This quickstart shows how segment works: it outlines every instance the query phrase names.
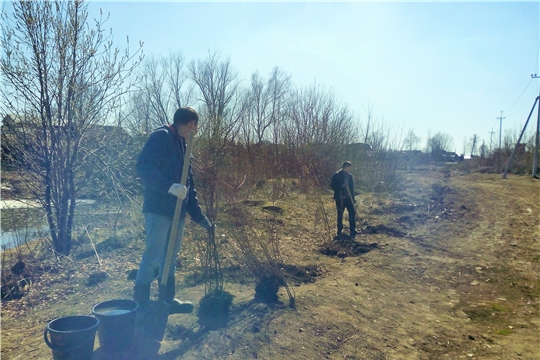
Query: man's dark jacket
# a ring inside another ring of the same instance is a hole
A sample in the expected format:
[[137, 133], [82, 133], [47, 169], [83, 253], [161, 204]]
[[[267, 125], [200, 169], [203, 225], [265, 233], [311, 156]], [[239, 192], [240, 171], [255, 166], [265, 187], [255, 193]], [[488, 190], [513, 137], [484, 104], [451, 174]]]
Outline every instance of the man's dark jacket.
[[331, 187], [334, 191], [334, 199], [338, 201], [344, 199], [348, 199], [349, 197], [346, 187], [345, 181], [348, 184], [351, 195], [354, 201], [354, 187], [353, 176], [345, 170], [341, 169], [332, 176], [331, 183]]
[[[185, 139], [177, 134], [176, 129], [172, 126], [162, 126], [152, 133], [144, 146], [137, 161], [136, 170], [144, 186], [144, 196], [143, 213], [149, 212], [173, 218], [177, 197], [167, 192], [174, 183], [180, 183], [183, 167], [184, 155], [186, 148]], [[200, 223], [207, 218], [203, 214], [196, 195], [192, 169], [190, 164], [187, 182], [188, 193], [182, 207], [181, 218], [185, 217], [187, 211], [195, 222]]]

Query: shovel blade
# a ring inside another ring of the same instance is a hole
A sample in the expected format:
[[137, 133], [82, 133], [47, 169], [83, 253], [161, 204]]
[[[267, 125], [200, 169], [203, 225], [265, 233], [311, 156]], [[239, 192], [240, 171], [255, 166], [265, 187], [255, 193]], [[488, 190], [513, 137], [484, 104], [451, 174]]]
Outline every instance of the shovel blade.
[[164, 336], [171, 307], [172, 306], [162, 301], [150, 301], [148, 310], [147, 315], [144, 322], [144, 331], [147, 335], [153, 339], [161, 342]]

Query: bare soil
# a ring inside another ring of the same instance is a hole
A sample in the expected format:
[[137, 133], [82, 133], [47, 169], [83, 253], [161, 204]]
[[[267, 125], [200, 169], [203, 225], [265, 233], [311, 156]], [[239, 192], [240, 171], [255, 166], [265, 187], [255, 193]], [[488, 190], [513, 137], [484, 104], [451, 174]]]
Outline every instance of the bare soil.
[[[391, 194], [362, 194], [357, 197], [362, 232], [354, 239], [332, 240], [332, 234], [325, 234], [314, 197], [293, 193], [286, 200], [275, 204], [280, 210], [262, 208], [267, 199], [255, 197], [245, 204], [262, 224], [269, 216], [278, 217], [276, 232], [280, 237], [284, 266], [296, 295], [296, 309], [290, 308], [284, 288], [279, 291], [281, 303], [270, 305], [254, 301], [255, 284], [232, 260], [227, 251], [227, 235], [223, 234], [222, 246], [226, 289], [234, 298], [227, 326], [213, 331], [200, 329], [195, 314], [170, 316], [164, 340], [158, 344], [137, 333], [134, 348], [124, 354], [107, 354], [99, 351], [97, 339], [94, 359], [423, 359], [540, 359], [540, 185], [538, 180], [524, 176], [511, 176], [503, 181], [500, 175], [480, 173], [465, 174], [453, 168], [423, 167], [403, 173], [402, 189]], [[131, 298], [133, 283], [127, 280], [128, 273], [137, 266], [143, 248], [142, 239], [131, 239], [100, 253], [102, 267], [93, 256], [65, 259], [58, 263], [46, 264], [21, 299], [2, 302], [2, 359], [49, 359], [52, 353], [43, 341], [43, 329], [48, 321], [63, 315], [89, 314], [96, 303], [115, 298]], [[201, 231], [190, 224], [181, 257], [182, 269], [176, 274], [182, 286], [177, 297], [197, 303], [204, 295], [204, 285], [201, 280], [196, 243]], [[329, 193], [322, 198], [332, 226], [336, 215]]]

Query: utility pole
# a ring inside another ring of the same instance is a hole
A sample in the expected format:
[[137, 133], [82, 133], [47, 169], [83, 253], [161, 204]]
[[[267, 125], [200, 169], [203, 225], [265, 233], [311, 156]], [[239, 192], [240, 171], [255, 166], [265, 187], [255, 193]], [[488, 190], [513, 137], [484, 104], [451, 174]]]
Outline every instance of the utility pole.
[[492, 149], [492, 137], [495, 132], [493, 131], [493, 127], [489, 133], [490, 135], [490, 144], [489, 151], [491, 157]]
[[[540, 123], [540, 105], [539, 107], [537, 119], [537, 124], [535, 138], [534, 158], [533, 163], [532, 176], [536, 178], [537, 178], [538, 160], [538, 153], [540, 149], [539, 141]], [[537, 74], [531, 74], [532, 79], [533, 78], [540, 78]], [[540, 92], [539, 95], [538, 99], [540, 99]]]
[[500, 117], [497, 117], [495, 118], [500, 120], [500, 128], [499, 145], [499, 150], [503, 149], [502, 148], [502, 120], [505, 119], [506, 119], [506, 117], [502, 117], [503, 111], [502, 109], [500, 112], [501, 113]]
[[[511, 155], [509, 160], [506, 165], [503, 174], [503, 178], [506, 178], [507, 172], [522, 138], [531, 117], [537, 104], [540, 103], [540, 93], [536, 98], [533, 105], [526, 122], [516, 144], [516, 145]], [[538, 179], [537, 173], [538, 163], [539, 140], [540, 122], [540, 104], [537, 114], [537, 123], [535, 140], [534, 157], [532, 173], [533, 177]], [[540, 78], [537, 74], [531, 74], [531, 78]], [[501, 112], [501, 118], [502, 116], [502, 110]]]

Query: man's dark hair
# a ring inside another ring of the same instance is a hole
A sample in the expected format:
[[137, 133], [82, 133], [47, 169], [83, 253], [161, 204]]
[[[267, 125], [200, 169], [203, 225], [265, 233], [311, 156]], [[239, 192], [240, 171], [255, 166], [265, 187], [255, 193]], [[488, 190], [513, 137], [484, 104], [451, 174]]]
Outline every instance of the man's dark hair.
[[351, 162], [347, 161], [345, 161], [344, 163], [343, 161], [342, 168], [348, 167], [352, 167], [352, 166]]
[[189, 107], [181, 107], [175, 112], [174, 116], [174, 120], [173, 121], [174, 125], [185, 125], [194, 120], [198, 123], [199, 117], [197, 113], [193, 108]]

